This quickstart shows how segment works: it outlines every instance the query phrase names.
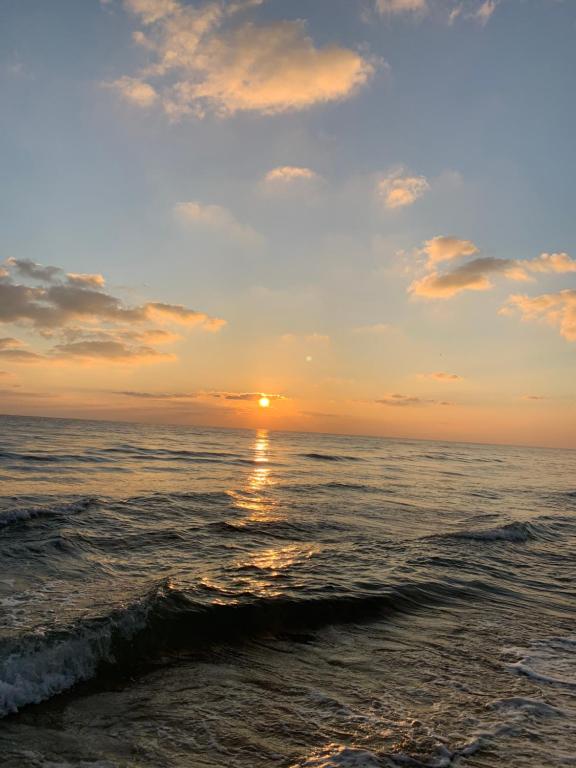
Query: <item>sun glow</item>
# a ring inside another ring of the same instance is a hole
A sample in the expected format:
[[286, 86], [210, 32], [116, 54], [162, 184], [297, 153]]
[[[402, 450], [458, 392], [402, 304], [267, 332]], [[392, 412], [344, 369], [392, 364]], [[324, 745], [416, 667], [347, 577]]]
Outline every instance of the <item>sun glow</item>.
[[258, 401], [259, 406], [262, 408], [268, 408], [270, 405], [270, 400], [267, 396], [262, 396]]

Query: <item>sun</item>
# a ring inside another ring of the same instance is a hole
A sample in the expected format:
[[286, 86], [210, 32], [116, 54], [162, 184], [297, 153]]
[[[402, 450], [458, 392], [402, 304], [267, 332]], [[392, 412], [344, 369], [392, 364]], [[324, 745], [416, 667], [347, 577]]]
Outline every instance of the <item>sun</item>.
[[268, 408], [270, 405], [270, 400], [267, 396], [263, 396], [259, 398], [258, 403], [261, 408]]

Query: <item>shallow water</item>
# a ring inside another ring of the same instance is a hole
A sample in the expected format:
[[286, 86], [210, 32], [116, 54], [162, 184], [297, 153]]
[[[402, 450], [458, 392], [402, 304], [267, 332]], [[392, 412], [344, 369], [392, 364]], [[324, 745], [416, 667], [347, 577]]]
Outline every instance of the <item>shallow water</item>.
[[397, 766], [576, 766], [576, 452], [365, 438], [1, 417], [0, 422], [0, 752], [3, 766], [181, 767], [310, 768]]

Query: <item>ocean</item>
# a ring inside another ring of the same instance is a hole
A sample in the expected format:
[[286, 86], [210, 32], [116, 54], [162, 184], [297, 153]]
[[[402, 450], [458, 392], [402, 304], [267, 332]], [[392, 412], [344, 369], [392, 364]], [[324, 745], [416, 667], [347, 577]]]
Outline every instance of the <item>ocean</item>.
[[576, 455], [575, 451], [376, 438], [11, 417], [0, 417], [0, 765], [4, 768], [369, 768], [404, 766], [534, 767], [576, 766]]

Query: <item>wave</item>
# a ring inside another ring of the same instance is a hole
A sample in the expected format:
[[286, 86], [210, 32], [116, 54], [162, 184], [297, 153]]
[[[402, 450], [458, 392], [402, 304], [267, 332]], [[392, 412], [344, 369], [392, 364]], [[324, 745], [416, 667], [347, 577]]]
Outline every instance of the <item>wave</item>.
[[25, 522], [32, 519], [41, 517], [62, 515], [84, 511], [98, 502], [96, 498], [86, 498], [70, 502], [51, 505], [32, 507], [22, 507], [13, 509], [6, 512], [0, 512], [0, 528]]
[[540, 518], [535, 521], [516, 521], [487, 529], [455, 531], [432, 536], [433, 539], [470, 541], [523, 543], [534, 540], [549, 541], [557, 539], [564, 524], [574, 523], [573, 518], [547, 517]]
[[350, 595], [310, 597], [306, 599], [245, 597], [235, 600], [226, 594], [206, 589], [191, 593], [178, 590], [167, 579], [141, 598], [104, 616], [79, 620], [67, 628], [40, 632], [4, 641], [0, 646], [0, 717], [15, 713], [25, 706], [43, 701], [99, 674], [132, 674], [152, 661], [213, 643], [232, 643], [260, 635], [317, 629], [330, 624], [372, 620], [383, 615], [401, 612], [412, 612], [470, 595], [480, 595], [486, 586], [479, 582], [456, 585], [435, 582], [392, 586], [378, 593], [356, 597]]
[[363, 461], [360, 457], [349, 456], [345, 455], [325, 454], [321, 453], [312, 452], [308, 453], [301, 454], [302, 457], [318, 461], [339, 462], [352, 462]]

